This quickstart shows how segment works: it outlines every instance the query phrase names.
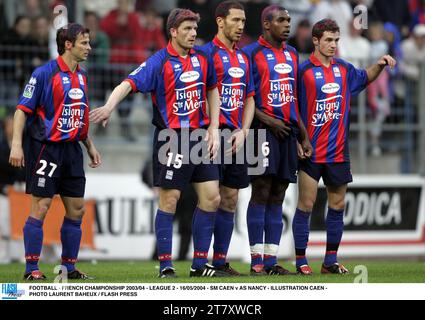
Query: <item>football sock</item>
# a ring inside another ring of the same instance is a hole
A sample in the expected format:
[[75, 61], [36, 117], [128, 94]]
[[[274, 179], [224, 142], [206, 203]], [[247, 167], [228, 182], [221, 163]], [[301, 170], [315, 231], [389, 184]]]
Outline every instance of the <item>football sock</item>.
[[306, 250], [308, 243], [309, 235], [309, 231], [310, 213], [301, 210], [297, 208], [294, 216], [292, 225], [296, 255], [296, 267], [300, 267], [300, 266], [309, 264], [306, 258]]
[[326, 219], [327, 237], [326, 255], [325, 256], [324, 263], [327, 267], [337, 262], [337, 253], [342, 237], [344, 226], [343, 217], [344, 219], [344, 210], [335, 210], [329, 207]]
[[77, 261], [80, 245], [82, 234], [81, 225], [83, 220], [72, 220], [65, 217], [62, 226], [61, 231], [62, 253], [61, 257], [62, 261], [62, 265], [66, 267], [68, 272], [71, 272], [75, 270], [75, 264]]
[[43, 221], [36, 219], [32, 217], [28, 217], [28, 218], [23, 229], [24, 240], [25, 252], [26, 265], [26, 269], [25, 274], [39, 269], [38, 264], [42, 248], [43, 238], [43, 231], [42, 227], [43, 225]]
[[157, 245], [157, 249], [158, 259], [160, 262], [160, 272], [167, 268], [171, 268], [173, 266], [172, 261], [172, 243], [173, 225], [173, 221], [174, 215], [170, 213], [165, 212], [158, 209], [155, 220], [155, 230]]
[[247, 219], [248, 233], [251, 252], [251, 266], [259, 265], [263, 265], [264, 237], [265, 215], [266, 205], [256, 204], [250, 202], [248, 207], [247, 214]]
[[195, 210], [193, 218], [193, 226], [192, 228], [194, 251], [192, 266], [193, 269], [198, 269], [203, 268], [208, 261], [208, 253], [211, 242], [214, 229], [215, 216], [216, 216], [215, 212], [209, 212], [203, 211], [198, 206]]
[[264, 264], [267, 269], [277, 264], [277, 255], [282, 234], [283, 226], [282, 208], [282, 204], [270, 204], [266, 206], [265, 219], [265, 234], [264, 257]]
[[226, 258], [230, 243], [234, 227], [234, 213], [223, 210], [219, 208], [216, 213], [214, 231], [214, 242], [213, 249], [214, 247], [213, 266], [217, 267], [226, 264]]

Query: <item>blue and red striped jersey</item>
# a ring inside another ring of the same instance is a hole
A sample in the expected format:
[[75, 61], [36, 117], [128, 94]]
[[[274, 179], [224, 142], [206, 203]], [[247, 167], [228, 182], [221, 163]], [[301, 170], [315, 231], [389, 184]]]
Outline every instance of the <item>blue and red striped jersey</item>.
[[249, 59], [245, 53], [235, 46], [232, 51], [230, 50], [216, 37], [202, 48], [211, 55], [217, 75], [217, 84], [220, 96], [220, 125], [234, 129], [242, 128], [243, 113], [246, 100], [249, 97], [254, 96], [255, 92]]
[[179, 55], [173, 47], [170, 42], [167, 47], [159, 51], [153, 55], [145, 62], [129, 75], [125, 81], [129, 82], [134, 92], [151, 93], [153, 102], [154, 114], [152, 123], [160, 129], [168, 128], [175, 129], [185, 128], [196, 129], [209, 125], [209, 118], [207, 112], [206, 97], [207, 91], [215, 88], [217, 84], [217, 80], [213, 65], [208, 54], [199, 47], [190, 50], [188, 56], [184, 58]]
[[356, 95], [366, 88], [368, 82], [367, 71], [362, 69], [357, 69], [351, 64], [341, 59], [332, 59], [331, 64], [327, 68], [312, 54], [309, 59], [300, 66], [300, 71], [299, 100], [301, 117], [306, 127], [313, 149], [312, 161], [318, 163], [340, 163], [349, 161], [349, 146], [348, 142], [349, 136], [350, 106], [350, 100], [352, 95]]
[[78, 66], [75, 72], [71, 72], [60, 55], [56, 60], [53, 60], [35, 70], [32, 75], [19, 101], [17, 108], [28, 114], [27, 125], [30, 134], [33, 138], [43, 142], [44, 141], [58, 142], [65, 141], [81, 141], [87, 138], [89, 126], [89, 105], [87, 91], [87, 76], [85, 71]]
[[256, 93], [255, 97], [256, 107], [267, 115], [298, 127], [299, 115], [297, 95], [297, 80], [299, 59], [297, 51], [292, 47], [284, 43], [282, 48], [276, 49], [261, 36], [258, 41], [247, 46], [243, 49], [251, 59], [254, 84]]

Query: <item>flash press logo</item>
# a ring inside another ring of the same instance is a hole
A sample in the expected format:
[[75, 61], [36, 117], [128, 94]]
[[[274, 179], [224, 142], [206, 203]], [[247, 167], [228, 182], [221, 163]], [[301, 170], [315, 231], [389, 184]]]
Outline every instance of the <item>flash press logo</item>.
[[18, 290], [18, 287], [16, 283], [9, 283], [7, 284], [2, 284], [2, 300], [17, 300], [17, 299], [22, 297], [25, 293], [25, 290]]

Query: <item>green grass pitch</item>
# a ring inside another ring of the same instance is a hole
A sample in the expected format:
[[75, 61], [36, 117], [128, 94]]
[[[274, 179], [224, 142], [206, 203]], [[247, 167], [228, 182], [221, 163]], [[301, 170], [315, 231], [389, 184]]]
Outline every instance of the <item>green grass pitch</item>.
[[[270, 276], [252, 277], [248, 276], [228, 278], [189, 278], [190, 261], [174, 263], [178, 277], [177, 279], [157, 279], [158, 263], [153, 261], [137, 262], [101, 262], [95, 263], [79, 262], [77, 268], [97, 278], [89, 282], [106, 283], [353, 283], [358, 274], [353, 274], [355, 267], [361, 265], [367, 267], [368, 283], [425, 283], [425, 262], [404, 261], [373, 261], [369, 260], [355, 261], [349, 260], [343, 263], [350, 271], [350, 275], [320, 275], [320, 261], [310, 263], [315, 274], [311, 276]], [[23, 283], [24, 264], [14, 263], [12, 264], [0, 265], [0, 283]], [[55, 278], [53, 271], [56, 264], [40, 264], [40, 268], [48, 278], [46, 282], [53, 282]], [[244, 274], [249, 274], [249, 265], [237, 261], [230, 264], [237, 270]], [[281, 263], [285, 267], [294, 271], [294, 267], [288, 263]], [[80, 281], [68, 281], [72, 282], [82, 282]]]

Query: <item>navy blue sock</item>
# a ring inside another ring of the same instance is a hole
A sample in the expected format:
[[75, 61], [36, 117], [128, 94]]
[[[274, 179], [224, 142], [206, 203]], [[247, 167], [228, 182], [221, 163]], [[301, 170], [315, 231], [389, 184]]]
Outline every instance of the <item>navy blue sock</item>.
[[229, 247], [234, 227], [234, 213], [223, 210], [219, 208], [216, 213], [214, 231], [214, 242], [213, 249], [214, 247], [213, 265], [216, 267], [220, 266], [225, 265], [226, 261], [227, 254]]
[[264, 264], [267, 269], [277, 264], [277, 255], [282, 234], [283, 228], [282, 204], [270, 204], [266, 206], [265, 219], [265, 235], [264, 258]]
[[251, 254], [251, 266], [262, 265], [264, 264], [263, 260], [264, 246], [264, 237], [265, 215], [266, 205], [256, 204], [250, 202], [248, 207], [247, 214], [247, 220], [248, 232]]
[[77, 261], [80, 245], [82, 234], [81, 225], [83, 220], [72, 220], [65, 217], [62, 226], [61, 231], [62, 253], [62, 264], [66, 267], [68, 272], [71, 272], [75, 270], [75, 264]]
[[192, 269], [199, 269], [205, 266], [208, 262], [208, 253], [212, 238], [214, 230], [215, 216], [216, 216], [215, 212], [211, 212], [203, 211], [198, 206], [195, 210], [193, 218], [193, 230], [192, 228], [193, 238], [194, 252], [192, 264]]
[[342, 237], [344, 226], [344, 220], [343, 222], [344, 214], [344, 210], [335, 210], [329, 207], [326, 219], [327, 237], [327, 242], [326, 253], [324, 263], [327, 266], [337, 263], [337, 253]]
[[292, 227], [295, 247], [296, 255], [296, 266], [299, 267], [303, 265], [307, 265], [308, 263], [305, 254], [308, 243], [309, 236], [310, 222], [310, 218], [311, 214], [303, 211], [297, 208], [293, 220]]
[[39, 270], [38, 263], [40, 256], [42, 248], [43, 238], [43, 231], [42, 227], [43, 225], [43, 221], [36, 219], [32, 217], [28, 217], [28, 218], [23, 229], [24, 240], [25, 252], [26, 265], [26, 269], [25, 273], [28, 273], [32, 271]]
[[173, 221], [174, 215], [170, 213], [165, 212], [158, 209], [155, 220], [155, 230], [157, 245], [158, 260], [160, 261], [160, 271], [162, 271], [166, 268], [170, 268], [173, 266], [172, 261], [172, 245], [173, 225]]

